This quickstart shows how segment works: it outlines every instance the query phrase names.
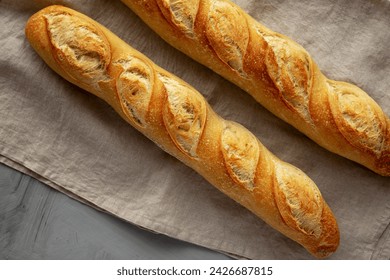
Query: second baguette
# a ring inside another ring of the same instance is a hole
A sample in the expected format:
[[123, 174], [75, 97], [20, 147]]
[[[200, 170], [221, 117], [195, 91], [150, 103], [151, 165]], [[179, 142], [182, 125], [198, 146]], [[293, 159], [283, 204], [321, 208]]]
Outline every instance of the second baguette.
[[223, 119], [214, 112], [200, 93], [183, 81], [156, 65], [146, 57], [129, 46], [104, 27], [86, 16], [68, 8], [60, 6], [50, 6], [32, 16], [26, 26], [26, 36], [33, 47], [49, 66], [64, 78], [103, 99], [113, 107], [125, 120], [167, 152], [195, 170], [221, 191], [251, 211], [277, 230], [299, 243], [315, 256], [321, 258], [328, 256], [337, 249], [339, 242], [339, 233], [336, 220], [314, 182], [299, 169], [278, 159], [265, 148], [255, 136], [242, 126], [234, 122]]
[[358, 87], [349, 83], [330, 80], [323, 75], [315, 62], [304, 48], [289, 38], [273, 31], [262, 25], [230, 0], [189, 0], [185, 1], [171, 0], [121, 0], [128, 6], [161, 37], [173, 46], [237, 85], [250, 94], [261, 104], [277, 116], [296, 128], [326, 149], [361, 164], [383, 176], [390, 176], [390, 120], [376, 102]]

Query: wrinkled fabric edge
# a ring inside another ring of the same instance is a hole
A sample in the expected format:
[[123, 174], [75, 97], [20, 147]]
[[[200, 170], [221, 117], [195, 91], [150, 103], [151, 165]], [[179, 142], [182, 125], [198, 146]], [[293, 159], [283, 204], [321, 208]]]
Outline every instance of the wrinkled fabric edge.
[[7, 156], [2, 152], [0, 152], [0, 163], [5, 165], [31, 177], [56, 190], [84, 204], [93, 208], [98, 211], [108, 214], [114, 217], [131, 224], [141, 229], [156, 234], [162, 234], [171, 238], [182, 241], [191, 243], [217, 252], [238, 260], [251, 260], [249, 256], [242, 255], [222, 250], [215, 245], [211, 246], [202, 242], [202, 238], [199, 239], [189, 235], [181, 237], [172, 235], [163, 230], [155, 229], [150, 229], [156, 227], [160, 228], [161, 227], [158, 222], [149, 219], [141, 215], [132, 215], [133, 221], [121, 217], [112, 212], [108, 211], [89, 201], [69, 191], [65, 188], [57, 184], [51, 180], [41, 175], [30, 168], [15, 160]]

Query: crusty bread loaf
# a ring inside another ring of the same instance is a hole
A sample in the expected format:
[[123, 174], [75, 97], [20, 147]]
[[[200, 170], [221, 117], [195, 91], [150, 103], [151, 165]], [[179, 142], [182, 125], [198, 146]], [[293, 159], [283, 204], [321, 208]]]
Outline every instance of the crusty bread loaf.
[[326, 257], [337, 249], [339, 241], [339, 234], [336, 220], [317, 187], [302, 171], [278, 159], [265, 148], [254, 135], [237, 123], [223, 119], [214, 112], [200, 93], [183, 81], [157, 66], [146, 57], [129, 46], [104, 27], [82, 14], [61, 6], [50, 6], [40, 11], [29, 19], [26, 28], [26, 36], [33, 47], [52, 69], [69, 81], [105, 100], [129, 123], [153, 141], [164, 150], [194, 169], [221, 191], [250, 210], [270, 225], [303, 246], [316, 257]]
[[248, 92], [261, 104], [283, 120], [289, 123], [326, 149], [359, 163], [384, 176], [390, 176], [390, 120], [374, 100], [358, 87], [348, 83], [329, 80], [321, 72], [310, 56], [302, 47], [285, 36], [272, 31], [260, 24], [229, 0], [190, 0], [186, 1], [176, 0], [121, 0], [127, 5], [167, 42], [199, 62], [205, 65]]

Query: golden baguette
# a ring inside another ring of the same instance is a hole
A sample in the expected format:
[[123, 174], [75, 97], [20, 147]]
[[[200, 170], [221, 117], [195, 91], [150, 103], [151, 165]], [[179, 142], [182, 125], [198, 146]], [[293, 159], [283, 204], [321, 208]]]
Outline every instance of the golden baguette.
[[146, 57], [128, 45], [104, 27], [86, 16], [68, 8], [60, 6], [50, 6], [40, 11], [31, 17], [26, 26], [26, 36], [33, 47], [51, 68], [67, 80], [103, 99], [113, 107], [125, 120], [167, 152], [195, 170], [221, 191], [251, 211], [277, 230], [299, 243], [315, 256], [320, 258], [328, 256], [337, 249], [339, 242], [339, 235], [337, 223], [330, 209], [323, 199], [316, 185], [299, 169], [278, 159], [265, 148], [254, 135], [237, 123], [223, 119], [214, 112], [202, 95], [189, 85], [156, 65]]
[[361, 164], [383, 176], [390, 176], [390, 120], [375, 101], [359, 88], [351, 84], [327, 79], [305, 49], [286, 36], [276, 33], [262, 25], [229, 0], [152, 0], [148, 1], [138, 0], [121, 0], [128, 6], [147, 24], [168, 43], [237, 85], [250, 94], [262, 105], [283, 120], [292, 125], [323, 147], [335, 153]]

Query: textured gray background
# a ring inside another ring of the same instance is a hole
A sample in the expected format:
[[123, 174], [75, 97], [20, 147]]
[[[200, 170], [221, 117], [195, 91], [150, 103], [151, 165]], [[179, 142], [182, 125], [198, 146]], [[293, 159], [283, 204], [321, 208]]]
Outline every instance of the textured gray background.
[[33, 178], [0, 163], [0, 259], [228, 259], [228, 256], [198, 246], [146, 231], [128, 223], [96, 210], [66, 196]]
[[[68, 83], [51, 71], [33, 51], [24, 37], [23, 29], [27, 18], [38, 9], [34, 1], [20, 1], [2, 0], [0, 4], [0, 138], [0, 161], [30, 174], [54, 188], [122, 219], [168, 236], [243, 257], [262, 259], [311, 259], [310, 255], [301, 247], [272, 229], [243, 208], [224, 196], [193, 171], [165, 153], [128, 125], [103, 102]], [[248, 128], [277, 156], [301, 168], [315, 181], [338, 220], [341, 233], [341, 246], [331, 259], [390, 259], [390, 195], [389, 178], [383, 178], [356, 164], [326, 151], [255, 103], [250, 96], [217, 75], [167, 45], [119, 1], [98, 0], [94, 1], [68, 1], [62, 2], [94, 18], [164, 68], [184, 79], [204, 94], [213, 108], [225, 118], [238, 121]], [[307, 49], [328, 77], [353, 82], [368, 92], [389, 115], [390, 57], [388, 50], [390, 43], [390, 1], [371, 0], [265, 1], [235, 1], [258, 20], [273, 29], [292, 37]], [[0, 250], [5, 258], [132, 258], [124, 253], [113, 254], [118, 246], [135, 246], [140, 253], [149, 241], [141, 242], [139, 246], [125, 242], [134, 238], [130, 233], [134, 227], [105, 214], [100, 213], [38, 184], [16, 188], [17, 184], [4, 183], [1, 191], [12, 198], [1, 198], [0, 211]], [[187, 244], [174, 242], [159, 235], [163, 244], [150, 246], [158, 251], [170, 250], [176, 253], [187, 250]], [[179, 254], [172, 258], [223, 257], [202, 250], [199, 254]], [[75, 244], [73, 254], [68, 254], [65, 242]], [[58, 1], [36, 1], [41, 7], [45, 3]], [[147, 231], [137, 237], [152, 236]], [[137, 253], [140, 258], [154, 258], [149, 256]], [[24, 209], [22, 201], [31, 201]], [[61, 215], [69, 210], [71, 215]], [[158, 259], [164, 253], [156, 253]]]

